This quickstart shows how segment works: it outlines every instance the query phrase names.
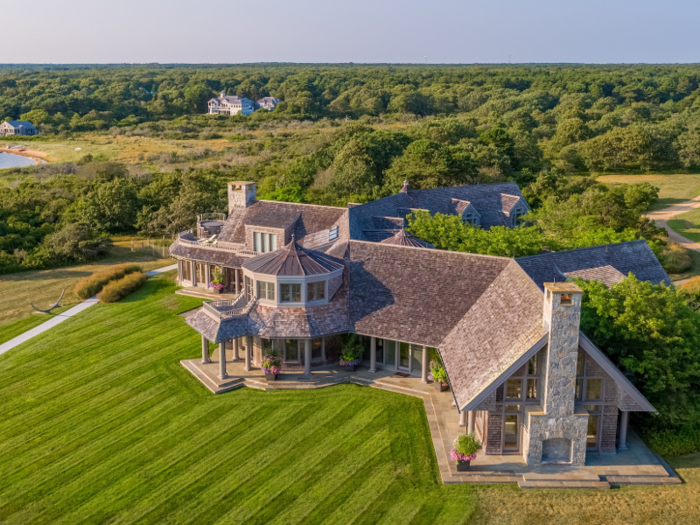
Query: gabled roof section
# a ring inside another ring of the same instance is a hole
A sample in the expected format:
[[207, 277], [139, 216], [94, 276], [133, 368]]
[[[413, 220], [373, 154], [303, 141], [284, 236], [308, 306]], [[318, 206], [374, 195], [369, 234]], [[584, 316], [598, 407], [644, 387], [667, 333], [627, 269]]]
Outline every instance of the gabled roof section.
[[471, 402], [502, 375], [513, 368], [524, 355], [542, 341], [548, 332], [542, 327], [542, 306], [543, 294], [515, 261], [509, 259], [507, 264], [489, 284], [485, 290], [439, 345], [442, 359], [449, 378], [457, 405], [462, 408]]
[[[260, 200], [246, 208], [234, 209], [226, 221], [218, 238], [221, 241], [236, 243], [243, 245], [246, 241], [245, 225], [261, 226], [273, 228], [284, 228], [296, 220], [293, 232], [296, 238], [300, 240], [309, 235], [324, 230], [329, 230], [335, 225], [341, 223], [347, 212], [346, 208]], [[343, 224], [342, 229], [346, 229]]]
[[563, 273], [570, 278], [575, 278], [577, 277], [586, 280], [593, 280], [602, 282], [608, 286], [621, 282], [626, 276], [611, 265], [607, 265], [603, 266], [577, 270]]
[[11, 121], [6, 121], [7, 123], [8, 124], [15, 128], [25, 127], [28, 128], [34, 128], [33, 124], [27, 121], [9, 120]]
[[344, 268], [343, 262], [322, 252], [302, 247], [293, 238], [290, 243], [282, 249], [249, 259], [243, 263], [243, 267], [255, 273], [282, 276], [301, 276], [327, 274]]
[[437, 347], [464, 316], [494, 280], [512, 260], [506, 258], [357, 241], [349, 241], [347, 260], [349, 266], [350, 292], [350, 314], [353, 326], [357, 333]]
[[579, 332], [579, 344], [598, 365], [615, 380], [616, 384], [620, 388], [635, 401], [638, 406], [634, 410], [639, 411], [658, 412], [655, 408], [602, 351], [596, 347], [590, 339], [583, 333], [583, 332]]
[[557, 252], [546, 253], [532, 256], [516, 258], [516, 261], [543, 291], [543, 282], [556, 282], [566, 280], [569, 275], [573, 276], [581, 271], [596, 269], [596, 272], [586, 272], [580, 277], [596, 275], [608, 285], [615, 284], [618, 275], [610, 270], [614, 269], [626, 277], [631, 271], [639, 280], [650, 281], [655, 284], [663, 283], [670, 285], [671, 281], [645, 240], [637, 240], [628, 242]]

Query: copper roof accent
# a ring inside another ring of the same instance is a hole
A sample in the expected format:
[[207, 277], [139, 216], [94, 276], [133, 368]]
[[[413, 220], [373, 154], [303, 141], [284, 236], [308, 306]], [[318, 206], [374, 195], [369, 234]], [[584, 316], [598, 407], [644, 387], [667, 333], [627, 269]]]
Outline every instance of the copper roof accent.
[[292, 237], [292, 241], [282, 249], [249, 259], [243, 262], [242, 267], [256, 273], [283, 276], [300, 276], [326, 274], [344, 268], [343, 262], [322, 252], [302, 247]]
[[381, 241], [382, 244], [390, 244], [394, 245], [421, 248], [435, 249], [435, 246], [427, 242], [421, 240], [408, 233], [405, 229], [401, 229], [393, 236]]

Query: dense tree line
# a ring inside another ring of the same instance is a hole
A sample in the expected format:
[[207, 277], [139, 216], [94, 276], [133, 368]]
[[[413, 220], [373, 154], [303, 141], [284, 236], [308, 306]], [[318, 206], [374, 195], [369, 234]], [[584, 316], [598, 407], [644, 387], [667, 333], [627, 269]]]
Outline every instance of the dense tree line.
[[[480, 135], [493, 127], [496, 131], [478, 142], [481, 147], [471, 152], [485, 168], [498, 172], [518, 171], [526, 166], [537, 171], [544, 160], [568, 171], [700, 167], [700, 126], [699, 107], [700, 66], [452, 66], [254, 65], [225, 67], [215, 66], [52, 67], [46, 66], [0, 67], [0, 118], [27, 118], [39, 124], [45, 132], [74, 132], [107, 129], [111, 127], [134, 128], [140, 123], [170, 120], [206, 111], [206, 101], [221, 91], [256, 99], [270, 94], [284, 100], [273, 113], [260, 112], [248, 117], [233, 117], [239, 122], [297, 119], [363, 119], [370, 123], [379, 118], [384, 122], [452, 116], [471, 123]], [[442, 156], [425, 146], [416, 146], [426, 158]], [[445, 160], [442, 170], [458, 169]]]

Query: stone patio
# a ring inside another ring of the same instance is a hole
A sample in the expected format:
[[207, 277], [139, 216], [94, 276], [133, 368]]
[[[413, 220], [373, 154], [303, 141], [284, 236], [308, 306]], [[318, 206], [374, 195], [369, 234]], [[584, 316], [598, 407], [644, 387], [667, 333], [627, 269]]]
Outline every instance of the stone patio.
[[244, 386], [264, 390], [309, 389], [322, 388], [344, 383], [351, 383], [418, 397], [423, 399], [440, 472], [443, 483], [516, 483], [522, 488], [575, 488], [608, 489], [612, 486], [631, 485], [674, 485], [682, 482], [662, 459], [651, 451], [633, 431], [628, 433], [628, 450], [610, 454], [587, 453], [584, 466], [574, 467], [548, 465], [528, 466], [520, 455], [487, 455], [481, 452], [473, 462], [469, 472], [458, 472], [449, 454], [454, 438], [466, 430], [459, 426], [459, 415], [450, 392], [437, 392], [433, 385], [422, 383], [419, 377], [398, 375], [392, 370], [380, 370], [371, 374], [366, 367], [359, 367], [354, 373], [343, 372], [340, 367], [326, 366], [312, 369], [311, 377], [304, 376], [302, 372], [285, 372], [279, 375], [277, 381], [268, 383], [259, 367], [245, 372], [243, 361], [233, 362], [233, 351], [227, 351], [227, 367], [229, 378], [219, 379], [218, 350], [211, 355], [211, 363], [202, 364], [200, 359], [184, 360], [180, 363], [216, 395]]

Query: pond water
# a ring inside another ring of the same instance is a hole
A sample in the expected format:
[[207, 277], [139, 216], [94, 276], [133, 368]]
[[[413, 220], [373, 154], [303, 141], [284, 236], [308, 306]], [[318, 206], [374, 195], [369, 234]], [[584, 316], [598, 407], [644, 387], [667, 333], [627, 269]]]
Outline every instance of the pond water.
[[0, 153], [0, 169], [9, 168], [21, 167], [33, 165], [36, 163], [31, 159], [26, 157], [6, 153]]

